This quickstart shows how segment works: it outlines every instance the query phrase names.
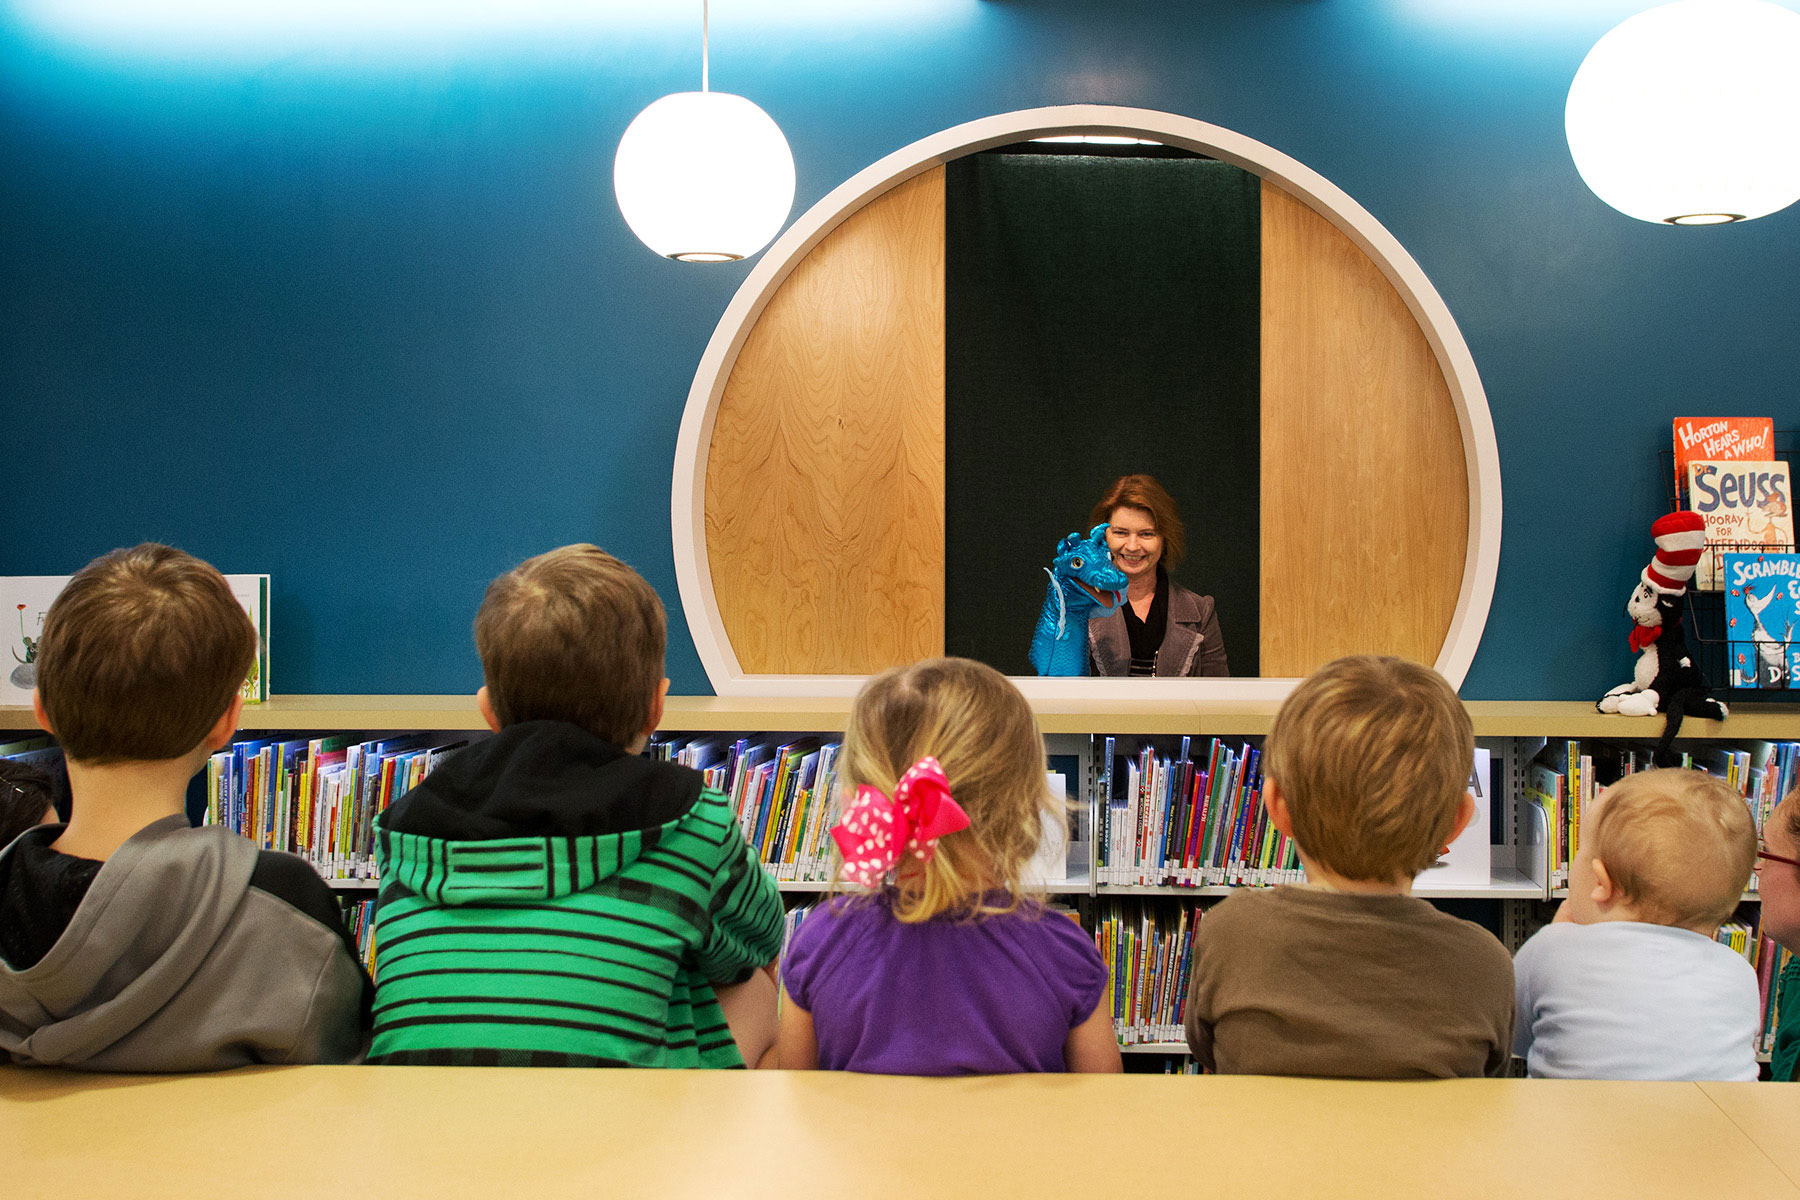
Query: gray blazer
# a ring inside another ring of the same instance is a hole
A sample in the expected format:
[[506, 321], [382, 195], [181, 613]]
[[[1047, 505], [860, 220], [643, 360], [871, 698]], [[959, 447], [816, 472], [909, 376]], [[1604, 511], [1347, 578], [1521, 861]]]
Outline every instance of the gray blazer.
[[[1167, 622], [1164, 639], [1157, 653], [1154, 675], [1161, 677], [1211, 676], [1229, 676], [1227, 658], [1213, 598], [1196, 594], [1171, 580], [1167, 604]], [[1127, 676], [1130, 672], [1130, 643], [1122, 608], [1111, 615], [1090, 620], [1088, 630], [1090, 657], [1097, 676]]]

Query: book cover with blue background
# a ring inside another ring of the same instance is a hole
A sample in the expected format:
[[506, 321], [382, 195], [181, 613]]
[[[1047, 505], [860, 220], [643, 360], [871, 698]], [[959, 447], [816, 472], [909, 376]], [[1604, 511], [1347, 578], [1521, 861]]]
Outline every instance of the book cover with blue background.
[[1800, 677], [1800, 644], [1796, 644], [1796, 634], [1800, 629], [1800, 554], [1771, 552], [1754, 554], [1726, 554], [1723, 558], [1726, 627], [1730, 654], [1730, 686], [1742, 688], [1790, 689]]

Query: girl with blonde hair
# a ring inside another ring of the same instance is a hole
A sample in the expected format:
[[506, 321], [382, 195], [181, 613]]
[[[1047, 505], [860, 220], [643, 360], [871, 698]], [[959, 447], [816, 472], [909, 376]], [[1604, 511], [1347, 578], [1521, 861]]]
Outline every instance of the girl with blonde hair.
[[994, 669], [970, 660], [946, 657], [884, 672], [862, 687], [851, 710], [840, 769], [846, 803], [834, 835], [841, 857], [840, 877], [863, 891], [831, 898], [799, 925], [782, 965], [783, 998], [778, 1045], [780, 1067], [922, 1075], [1121, 1070], [1102, 959], [1081, 927], [1030, 894], [1023, 877], [1042, 836], [1045, 818], [1066, 822], [1066, 811], [1047, 787], [1042, 738], [1024, 696]]

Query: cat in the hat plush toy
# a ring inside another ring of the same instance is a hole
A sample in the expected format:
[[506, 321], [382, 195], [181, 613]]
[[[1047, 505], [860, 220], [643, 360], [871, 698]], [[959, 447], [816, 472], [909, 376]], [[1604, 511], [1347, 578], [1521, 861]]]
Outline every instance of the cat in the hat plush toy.
[[1677, 511], [1658, 519], [1651, 528], [1657, 549], [1626, 606], [1626, 613], [1635, 623], [1629, 643], [1639, 655], [1632, 682], [1610, 690], [1596, 704], [1601, 712], [1640, 716], [1663, 711], [1666, 725], [1653, 758], [1658, 767], [1680, 764], [1670, 747], [1685, 714], [1724, 720], [1728, 713], [1726, 706], [1710, 696], [1706, 681], [1695, 666], [1686, 644], [1681, 619], [1686, 590], [1706, 542], [1704, 520], [1697, 512]]

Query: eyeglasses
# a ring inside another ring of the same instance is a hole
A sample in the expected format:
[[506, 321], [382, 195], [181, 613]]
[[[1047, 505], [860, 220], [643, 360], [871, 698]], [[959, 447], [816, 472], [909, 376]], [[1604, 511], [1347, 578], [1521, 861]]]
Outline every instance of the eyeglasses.
[[1800, 868], [1800, 860], [1771, 853], [1764, 849], [1759, 848], [1756, 855], [1759, 860], [1764, 859], [1782, 863]]

